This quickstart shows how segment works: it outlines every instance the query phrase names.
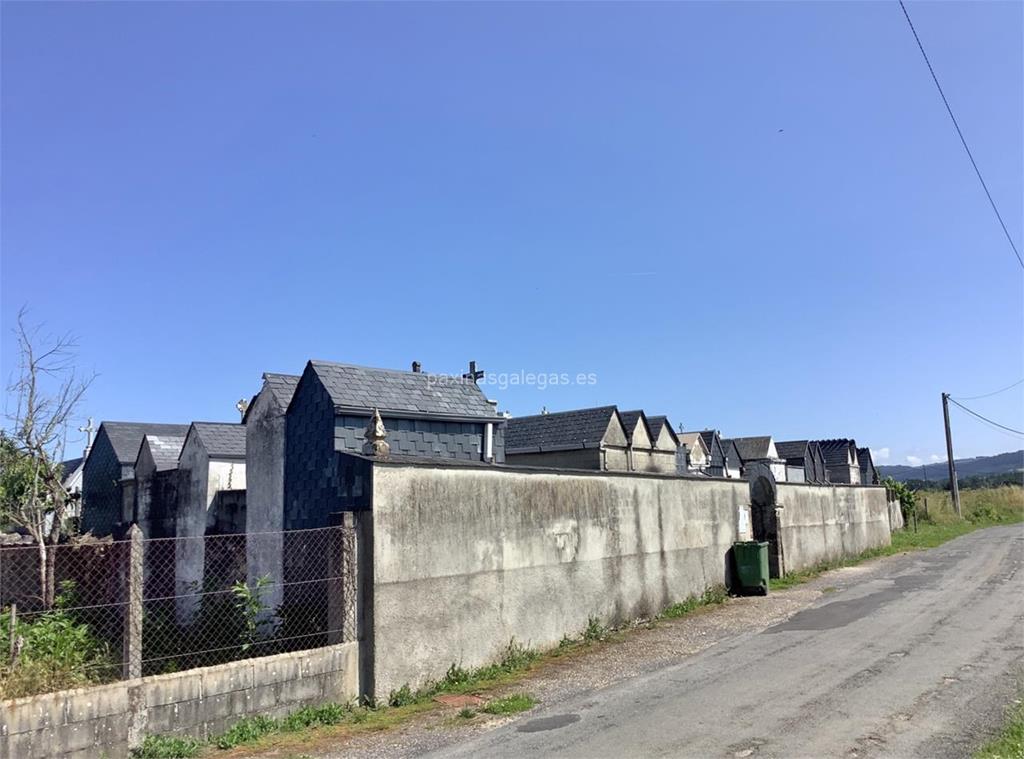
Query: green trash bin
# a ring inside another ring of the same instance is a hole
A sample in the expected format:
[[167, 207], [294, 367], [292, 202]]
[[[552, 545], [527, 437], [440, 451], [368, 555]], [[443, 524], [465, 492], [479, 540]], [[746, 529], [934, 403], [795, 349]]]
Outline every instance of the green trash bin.
[[756, 541], [742, 541], [733, 544], [734, 559], [740, 586], [744, 591], [766, 595], [768, 591], [769, 579], [768, 542]]

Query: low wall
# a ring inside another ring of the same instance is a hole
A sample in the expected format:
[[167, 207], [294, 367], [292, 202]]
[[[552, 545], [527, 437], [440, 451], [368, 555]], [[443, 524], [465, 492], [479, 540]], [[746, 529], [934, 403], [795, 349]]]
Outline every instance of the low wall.
[[885, 488], [876, 486], [839, 486], [798, 485], [779, 483], [777, 487], [777, 506], [782, 507], [779, 511], [779, 529], [785, 572], [793, 572], [825, 562], [859, 554], [868, 549], [891, 544], [889, 511]]
[[93, 759], [101, 754], [110, 759], [124, 757], [149, 734], [175, 734], [206, 738], [220, 733], [240, 718], [256, 714], [279, 716], [307, 705], [329, 701], [346, 702], [358, 696], [358, 643], [352, 642], [322, 648], [258, 658], [204, 668], [0, 702], [0, 758], [27, 759], [58, 757]]
[[726, 581], [729, 549], [734, 540], [750, 538], [748, 483], [741, 481], [689, 479], [658, 475], [594, 473], [375, 463], [373, 474], [373, 625], [375, 692], [378, 698], [407, 682], [414, 686], [443, 675], [453, 661], [469, 668], [494, 661], [511, 638], [534, 647], [556, 646], [564, 635], [581, 632], [592, 615], [607, 623], [650, 615], [672, 603]]

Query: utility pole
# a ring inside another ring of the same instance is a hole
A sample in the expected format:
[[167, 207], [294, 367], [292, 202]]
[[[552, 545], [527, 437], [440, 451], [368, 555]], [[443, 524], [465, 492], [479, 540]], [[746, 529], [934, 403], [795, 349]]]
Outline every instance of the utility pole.
[[962, 518], [959, 492], [955, 468], [948, 405], [948, 393], [942, 392], [942, 400], [948, 464], [951, 494], [953, 505], [957, 514], [958, 518]]

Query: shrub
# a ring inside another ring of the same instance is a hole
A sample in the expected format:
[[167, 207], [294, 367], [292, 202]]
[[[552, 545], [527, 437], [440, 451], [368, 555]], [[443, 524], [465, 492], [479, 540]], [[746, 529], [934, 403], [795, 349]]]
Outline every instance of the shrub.
[[[16, 666], [0, 669], [0, 697], [9, 698], [32, 695], [114, 679], [118, 675], [107, 646], [96, 637], [88, 625], [77, 620], [66, 607], [68, 599], [59, 597], [55, 607], [31, 621], [19, 616], [15, 625], [14, 636], [22, 639], [22, 647]], [[0, 612], [0, 650], [9, 650], [11, 629], [9, 609]]]

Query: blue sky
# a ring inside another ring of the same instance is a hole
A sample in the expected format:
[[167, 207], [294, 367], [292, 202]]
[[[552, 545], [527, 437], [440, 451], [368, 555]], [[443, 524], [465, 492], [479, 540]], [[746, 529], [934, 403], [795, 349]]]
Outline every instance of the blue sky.
[[[300, 372], [309, 357], [404, 369], [415, 358], [431, 371], [459, 372], [470, 358], [492, 372], [593, 373], [595, 383], [486, 389], [515, 415], [606, 403], [663, 414], [691, 429], [716, 426], [729, 435], [773, 434], [776, 438], [854, 436], [887, 464], [944, 454], [939, 393], [977, 396], [1024, 377], [1024, 279], [962, 150], [896, 2], [864, 3], [582, 4], [5, 3], [2, 7], [1, 354], [5, 378], [16, 361], [10, 327], [20, 305], [54, 330], [79, 334], [81, 367], [98, 373], [85, 409], [96, 418], [173, 422], [237, 418], [233, 403], [257, 390], [262, 371]], [[914, 2], [908, 7], [1018, 248], [1022, 241], [1022, 4]], [[1020, 441], [953, 412], [958, 456], [1020, 448]], [[1021, 388], [968, 405], [1012, 427], [1024, 428], [1024, 395]]]

